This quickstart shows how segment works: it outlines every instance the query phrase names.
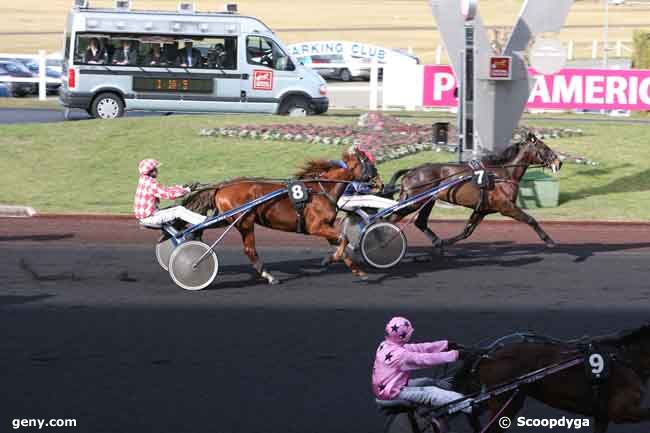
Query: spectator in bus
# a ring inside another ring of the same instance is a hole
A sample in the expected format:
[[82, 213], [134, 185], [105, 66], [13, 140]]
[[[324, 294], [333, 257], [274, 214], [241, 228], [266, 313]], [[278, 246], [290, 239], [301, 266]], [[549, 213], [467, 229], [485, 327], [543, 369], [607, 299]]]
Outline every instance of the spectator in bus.
[[160, 45], [156, 43], [151, 46], [151, 50], [147, 56], [145, 62], [145, 66], [162, 66], [167, 63], [165, 57], [161, 51]]
[[122, 41], [122, 47], [115, 52], [113, 59], [113, 64], [118, 65], [137, 65], [137, 52], [132, 47], [132, 41], [127, 39]]
[[105, 63], [111, 63], [113, 58], [113, 55], [115, 50], [113, 45], [108, 38], [101, 38], [100, 42], [100, 46], [105, 56]]
[[174, 65], [178, 57], [179, 50], [178, 49], [178, 42], [176, 41], [173, 43], [165, 43], [163, 49], [164, 56], [167, 64]]
[[97, 38], [91, 38], [88, 46], [84, 54], [84, 63], [91, 64], [105, 64], [105, 53], [103, 49], [101, 49], [99, 41]]
[[176, 63], [177, 66], [192, 68], [196, 68], [201, 66], [201, 54], [199, 50], [193, 47], [193, 41], [186, 41], [185, 46], [179, 53]]
[[210, 67], [223, 68], [226, 63], [226, 54], [224, 45], [221, 43], [216, 43], [211, 51], [210, 49], [208, 64], [209, 62]]

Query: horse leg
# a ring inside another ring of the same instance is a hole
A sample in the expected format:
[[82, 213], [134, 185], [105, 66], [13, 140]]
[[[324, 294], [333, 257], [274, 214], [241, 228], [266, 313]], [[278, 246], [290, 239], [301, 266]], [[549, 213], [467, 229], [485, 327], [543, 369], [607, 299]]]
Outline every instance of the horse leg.
[[238, 228], [242, 237], [244, 252], [248, 257], [258, 275], [267, 280], [269, 284], [277, 284], [281, 281], [276, 278], [265, 269], [263, 262], [259, 258], [255, 245], [255, 237], [253, 224], [246, 224], [239, 227]]
[[480, 433], [482, 429], [478, 415], [474, 413], [470, 413], [472, 414], [465, 414], [467, 418], [467, 420], [474, 433]]
[[448, 239], [443, 240], [443, 246], [451, 245], [457, 242], [465, 239], [469, 237], [473, 233], [476, 228], [482, 221], [486, 215], [486, 214], [474, 211], [470, 217], [463, 231], [458, 235]]
[[544, 241], [547, 247], [554, 247], [555, 243], [547, 233], [542, 229], [537, 221], [531, 216], [526, 213], [521, 209], [517, 207], [506, 210], [502, 210], [501, 213], [502, 215], [507, 216], [516, 220], [527, 224], [533, 228], [542, 241]]
[[347, 254], [345, 250], [348, 244], [348, 242], [344, 235], [337, 230], [333, 226], [326, 224], [321, 224], [310, 230], [310, 234], [323, 237], [331, 243], [337, 242], [338, 246], [335, 252], [326, 259], [327, 263], [339, 261], [343, 261], [353, 274], [358, 276], [365, 280], [368, 278], [366, 273], [361, 270]]
[[442, 240], [438, 237], [436, 233], [431, 230], [428, 226], [428, 219], [430, 214], [432, 210], [435, 205], [435, 200], [432, 200], [420, 209], [417, 218], [415, 222], [415, 226], [426, 235], [428, 239], [432, 242], [434, 248], [438, 248], [442, 246]]

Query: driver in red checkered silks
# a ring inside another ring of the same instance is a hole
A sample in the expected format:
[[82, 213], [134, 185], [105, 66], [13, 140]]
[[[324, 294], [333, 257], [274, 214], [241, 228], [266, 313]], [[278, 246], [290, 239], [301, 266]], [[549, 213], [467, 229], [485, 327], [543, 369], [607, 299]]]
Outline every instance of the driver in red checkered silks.
[[[404, 400], [419, 404], [437, 407], [464, 397], [462, 394], [435, 386], [433, 379], [425, 378], [410, 379], [410, 372], [416, 370], [456, 361], [459, 357], [459, 350], [449, 350], [449, 342], [445, 340], [426, 343], [412, 344], [407, 344], [412, 336], [414, 329], [410, 321], [403, 317], [393, 317], [385, 327], [385, 338], [378, 347], [372, 373], [372, 388], [375, 395], [379, 400]], [[472, 408], [466, 408], [465, 412], [470, 413]]]
[[192, 190], [179, 185], [178, 186], [164, 187], [160, 185], [156, 179], [160, 164], [157, 160], [151, 159], [145, 159], [140, 162], [138, 168], [140, 174], [137, 188], [134, 199], [134, 213], [141, 223], [148, 225], [159, 225], [171, 222], [177, 219], [182, 220], [190, 224], [195, 225], [205, 221], [206, 216], [191, 211], [182, 206], [175, 206], [163, 209], [159, 209], [160, 199], [164, 199], [173, 200], [182, 197]]

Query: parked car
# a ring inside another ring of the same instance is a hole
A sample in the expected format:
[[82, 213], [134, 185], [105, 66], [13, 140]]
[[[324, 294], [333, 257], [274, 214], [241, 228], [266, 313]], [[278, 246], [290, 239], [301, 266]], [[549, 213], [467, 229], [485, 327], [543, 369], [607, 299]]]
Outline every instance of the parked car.
[[[22, 59], [18, 61], [23, 64], [34, 76], [38, 76], [40, 68], [39, 63], [31, 59]], [[58, 94], [58, 91], [62, 83], [46, 83], [47, 94]], [[46, 77], [56, 79], [61, 79], [61, 73], [56, 71], [54, 68], [46, 66]]]
[[11, 95], [10, 89], [8, 87], [6, 83], [0, 83], [0, 97], [10, 97]]
[[33, 78], [33, 74], [26, 67], [20, 63], [2, 60], [4, 61], [0, 61], [0, 82], [6, 83], [12, 96], [17, 96], [21, 97], [36, 93], [38, 88], [36, 83], [24, 82], [11, 82], [6, 79], [9, 78]]
[[[359, 79], [368, 80], [370, 77], [370, 69], [363, 64], [370, 62], [366, 59], [346, 58], [342, 55], [336, 54], [326, 54], [324, 55], [314, 55], [299, 58], [299, 61], [305, 65], [310, 67], [327, 80], [333, 80], [350, 81], [354, 79]], [[352, 66], [348, 68], [332, 67], [327, 67], [328, 64], [338, 65], [343, 64], [348, 64]]]

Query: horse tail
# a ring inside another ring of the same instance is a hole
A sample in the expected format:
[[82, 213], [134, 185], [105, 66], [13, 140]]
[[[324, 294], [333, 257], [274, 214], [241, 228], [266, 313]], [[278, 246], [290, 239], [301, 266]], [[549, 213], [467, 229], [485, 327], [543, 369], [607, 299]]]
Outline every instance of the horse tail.
[[396, 186], [396, 184], [400, 177], [401, 177], [412, 169], [401, 169], [394, 173], [387, 184], [384, 187], [384, 193], [381, 195], [388, 196], [392, 196], [400, 190]]
[[211, 211], [216, 211], [215, 195], [221, 185], [217, 185], [199, 189], [192, 192], [185, 196], [182, 201], [182, 205], [186, 208], [192, 211], [206, 216]]

